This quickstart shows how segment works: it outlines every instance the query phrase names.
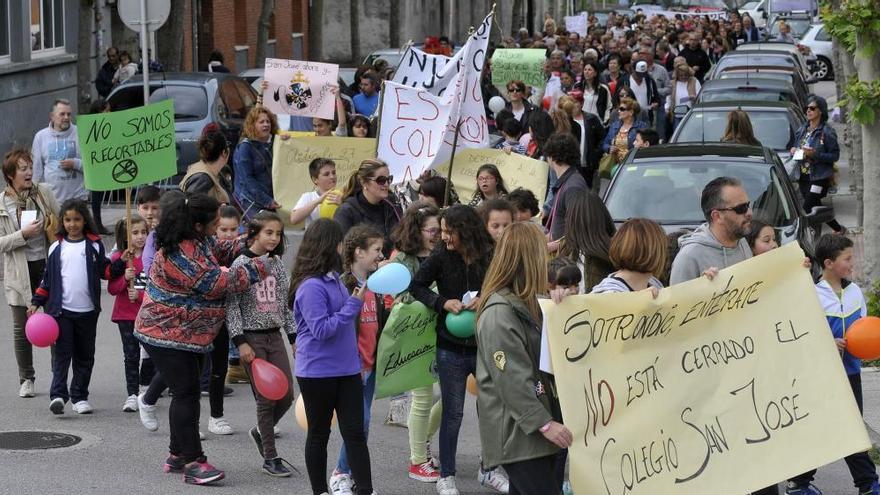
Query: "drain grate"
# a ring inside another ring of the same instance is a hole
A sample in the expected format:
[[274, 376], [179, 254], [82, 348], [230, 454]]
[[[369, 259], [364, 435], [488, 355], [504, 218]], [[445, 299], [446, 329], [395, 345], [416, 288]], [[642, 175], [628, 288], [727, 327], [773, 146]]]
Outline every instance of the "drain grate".
[[81, 437], [71, 434], [56, 432], [32, 431], [12, 431], [10, 432], [0, 432], [0, 450], [35, 450], [65, 448], [76, 445], [82, 441]]

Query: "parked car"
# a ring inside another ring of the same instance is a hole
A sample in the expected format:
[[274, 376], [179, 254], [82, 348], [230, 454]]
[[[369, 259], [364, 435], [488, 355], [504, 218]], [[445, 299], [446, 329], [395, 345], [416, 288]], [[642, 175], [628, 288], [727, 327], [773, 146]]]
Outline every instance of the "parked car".
[[649, 218], [659, 223], [668, 232], [684, 229], [693, 229], [705, 221], [700, 205], [702, 188], [711, 180], [721, 176], [731, 176], [740, 179], [752, 202], [753, 217], [774, 226], [783, 245], [797, 240], [808, 254], [812, 254], [814, 244], [823, 223], [834, 217], [833, 208], [826, 206], [815, 207], [809, 215], [803, 211], [802, 202], [794, 184], [789, 180], [779, 157], [770, 148], [733, 144], [672, 144], [636, 149], [630, 152], [618, 169], [604, 195], [604, 201], [613, 220], [618, 224], [635, 217]]
[[759, 30], [763, 30], [765, 28], [767, 20], [767, 8], [768, 0], [753, 0], [744, 4], [738, 8], [739, 13], [742, 15], [748, 14], [753, 20], [755, 25]]
[[812, 67], [817, 58], [812, 52], [808, 46], [799, 43], [795, 44], [776, 40], [774, 41], [769, 41], [751, 42], [738, 45], [735, 50], [738, 52], [751, 51], [785, 51], [799, 58], [801, 66]]
[[684, 117], [670, 140], [670, 143], [705, 143], [720, 142], [726, 128], [728, 113], [733, 110], [743, 110], [749, 115], [756, 138], [765, 146], [777, 152], [784, 161], [789, 157], [791, 148], [794, 144], [795, 131], [806, 121], [802, 109], [787, 102], [733, 102], [705, 103], [693, 107]]
[[783, 21], [791, 27], [791, 36], [800, 41], [813, 23], [813, 18], [809, 13], [801, 12], [786, 12], [776, 14], [768, 21], [767, 30], [768, 39], [773, 40], [779, 33], [779, 25]]
[[776, 79], [787, 82], [793, 86], [801, 101], [805, 101], [812, 92], [800, 72], [790, 68], [774, 66], [733, 66], [717, 74], [717, 78], [722, 80], [727, 79], [749, 79], [757, 77], [764, 78]]
[[801, 44], [809, 47], [812, 52], [816, 57], [816, 61], [813, 65], [813, 76], [820, 80], [834, 80], [834, 70], [832, 62], [833, 58], [832, 49], [832, 40], [829, 32], [824, 28], [824, 24], [812, 24], [801, 40]]
[[769, 50], [753, 51], [742, 51], [736, 50], [724, 55], [712, 68], [706, 78], [711, 79], [716, 78], [718, 74], [730, 67], [737, 66], [769, 66], [786, 68], [791, 68], [800, 72], [802, 77], [809, 83], [812, 78], [811, 71], [807, 64], [799, 57], [787, 51], [773, 51]]
[[[197, 72], [193, 73], [151, 73], [149, 84], [149, 104], [171, 99], [174, 103], [177, 162], [178, 174], [184, 174], [189, 165], [199, 160], [197, 143], [205, 126], [210, 123], [216, 123], [233, 147], [238, 142], [246, 115], [256, 104], [257, 93], [242, 77], [224, 73]], [[107, 100], [114, 112], [142, 106], [144, 101], [142, 80], [138, 79], [124, 83], [113, 90]]]
[[697, 97], [695, 104], [707, 102], [771, 101], [776, 102], [789, 102], [800, 108], [804, 108], [806, 101], [802, 100], [790, 82], [777, 79], [755, 77], [746, 79], [717, 79], [706, 81]]

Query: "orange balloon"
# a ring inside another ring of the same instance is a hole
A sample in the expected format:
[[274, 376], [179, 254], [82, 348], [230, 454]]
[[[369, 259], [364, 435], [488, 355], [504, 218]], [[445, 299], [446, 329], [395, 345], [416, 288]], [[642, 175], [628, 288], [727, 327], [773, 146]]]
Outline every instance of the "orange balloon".
[[859, 358], [868, 360], [880, 358], [880, 318], [871, 316], [867, 316], [857, 320], [846, 330], [845, 335], [847, 346], [847, 351], [854, 356]]
[[[305, 431], [308, 429], [308, 425], [304, 403], [302, 395], [300, 395], [297, 399], [295, 403], [295, 418], [298, 425]], [[337, 420], [336, 412], [335, 411], [331, 420], [331, 427], [336, 424]]]
[[471, 395], [478, 396], [478, 389], [477, 382], [474, 375], [470, 374], [467, 378], [467, 390]]

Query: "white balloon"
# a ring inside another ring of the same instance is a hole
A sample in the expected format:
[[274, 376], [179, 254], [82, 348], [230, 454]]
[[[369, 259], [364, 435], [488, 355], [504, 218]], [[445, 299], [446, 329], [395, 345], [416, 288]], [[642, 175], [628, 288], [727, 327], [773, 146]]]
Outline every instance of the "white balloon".
[[505, 108], [506, 104], [504, 99], [499, 96], [493, 96], [489, 101], [488, 105], [490, 110], [494, 113], [498, 112]]

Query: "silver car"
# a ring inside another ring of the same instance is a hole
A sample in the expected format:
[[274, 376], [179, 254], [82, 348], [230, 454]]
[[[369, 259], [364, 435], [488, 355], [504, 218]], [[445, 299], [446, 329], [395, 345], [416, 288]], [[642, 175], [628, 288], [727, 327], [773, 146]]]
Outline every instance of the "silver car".
[[830, 33], [824, 28], [824, 24], [812, 24], [800, 40], [800, 43], [810, 48], [812, 52], [818, 58], [813, 65], [813, 76], [820, 80], [834, 80], [834, 71], [832, 63], [833, 58], [832, 51], [832, 41]]

